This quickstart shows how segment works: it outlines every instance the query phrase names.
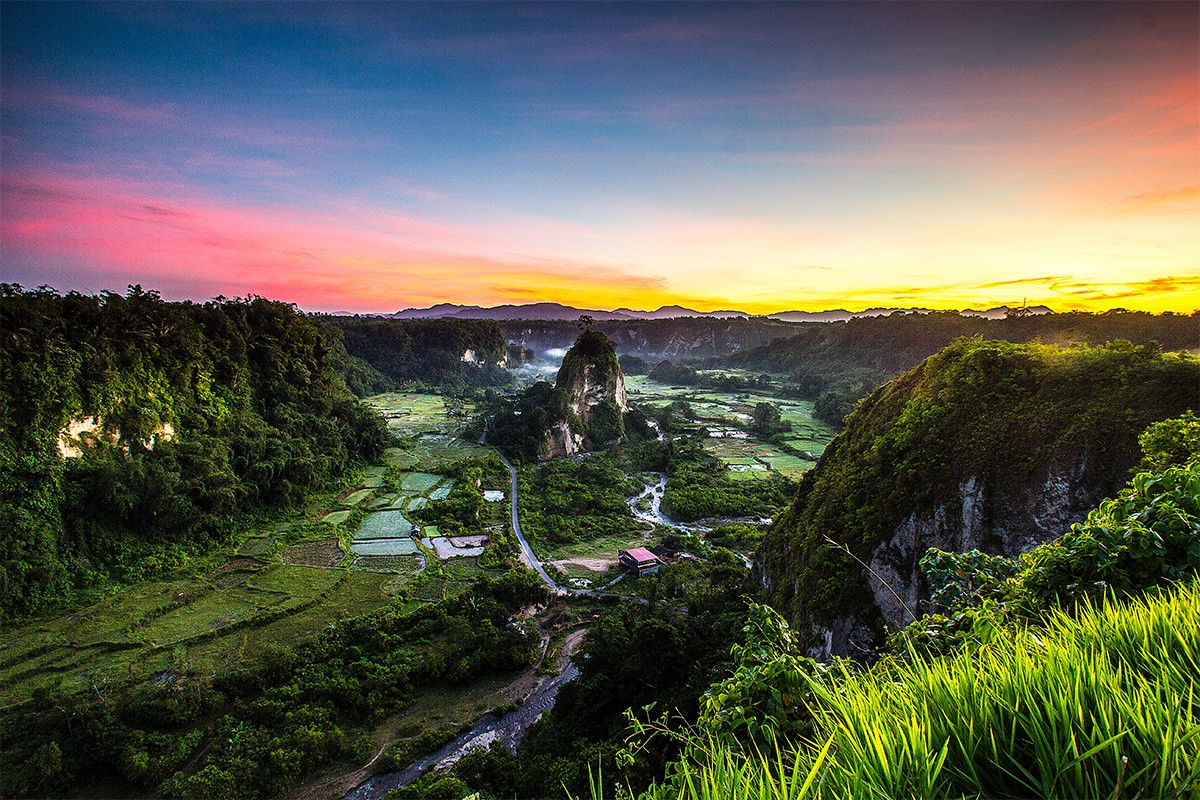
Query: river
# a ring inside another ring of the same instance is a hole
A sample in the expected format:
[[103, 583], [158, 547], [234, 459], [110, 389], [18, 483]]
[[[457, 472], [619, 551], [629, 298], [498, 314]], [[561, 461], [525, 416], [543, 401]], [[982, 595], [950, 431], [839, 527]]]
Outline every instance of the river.
[[578, 676], [580, 672], [570, 657], [583, 639], [584, 630], [580, 629], [569, 634], [564, 641], [559, 656], [559, 673], [543, 679], [519, 707], [501, 717], [489, 712], [478, 719], [472, 727], [438, 750], [422, 757], [402, 770], [378, 773], [345, 794], [341, 800], [379, 800], [394, 789], [412, 784], [422, 775], [431, 769], [449, 769], [470, 749], [477, 747], [488, 747], [495, 741], [501, 741], [511, 750], [515, 752], [529, 727], [546, 711], [553, 707], [562, 686]]
[[[667, 475], [659, 472], [650, 472], [656, 481], [652, 484], [647, 484], [641, 493], [626, 500], [634, 518], [651, 525], [663, 525], [687, 533], [702, 534], [709, 532], [716, 526], [741, 522], [752, 524], [769, 524], [772, 520], [765, 518], [713, 518], [693, 523], [682, 523], [672, 520], [662, 512], [661, 507], [667, 482]], [[751, 560], [743, 554], [735, 553], [747, 566], [751, 566]], [[641, 508], [648, 497], [650, 501], [650, 509]]]

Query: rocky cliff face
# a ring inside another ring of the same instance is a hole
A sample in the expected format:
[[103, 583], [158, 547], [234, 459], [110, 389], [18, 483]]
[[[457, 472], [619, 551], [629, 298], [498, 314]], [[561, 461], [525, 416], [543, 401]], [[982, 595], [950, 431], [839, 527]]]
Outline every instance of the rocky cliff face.
[[601, 334], [589, 331], [582, 336], [566, 355], [557, 376], [556, 387], [567, 392], [571, 409], [585, 424], [592, 418], [593, 410], [605, 404], [613, 405], [622, 412], [628, 411], [625, 383], [612, 343]]
[[1194, 357], [1119, 344], [1097, 349], [1063, 350], [1041, 346], [962, 340], [876, 391], [859, 405], [815, 469], [803, 479], [795, 500], [769, 532], [756, 558], [756, 572], [777, 606], [806, 634], [813, 656], [864, 654], [879, 643], [885, 631], [900, 628], [925, 610], [927, 591], [918, 563], [929, 547], [960, 552], [973, 549], [1012, 557], [1061, 534], [1123, 485], [1139, 456], [1136, 437], [1149, 423], [1177, 415], [1195, 403], [1200, 364]]
[[583, 333], [565, 356], [557, 376], [555, 390], [565, 394], [568, 412], [565, 419], [556, 420], [547, 431], [539, 454], [544, 458], [571, 455], [585, 448], [603, 447], [624, 437], [624, 414], [628, 409], [624, 380], [612, 341], [597, 331], [589, 330]]
[[569, 457], [585, 450], [584, 443], [585, 439], [584, 435], [573, 430], [567, 420], [561, 419], [551, 424], [545, 432], [539, 445], [538, 456], [540, 460]]
[[[975, 549], [1012, 557], [1062, 535], [1072, 524], [1083, 521], [1089, 510], [1120, 487], [1088, 469], [1088, 453], [1064, 454], [1042, 467], [1027, 483], [1001, 492], [992, 491], [983, 477], [974, 474], [964, 478], [951, 498], [930, 508], [914, 509], [871, 554], [866, 580], [887, 629], [895, 632], [912, 621], [924, 608], [929, 591], [918, 563], [930, 547], [960, 553]], [[842, 640], [852, 650], [869, 642], [851, 642], [848, 636]]]

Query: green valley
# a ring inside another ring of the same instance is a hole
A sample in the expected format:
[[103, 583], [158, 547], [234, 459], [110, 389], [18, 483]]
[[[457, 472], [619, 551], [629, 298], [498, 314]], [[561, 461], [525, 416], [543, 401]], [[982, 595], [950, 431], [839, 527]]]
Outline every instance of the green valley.
[[[1190, 653], [1200, 541], [1194, 408], [1200, 361], [1151, 343], [1057, 346], [962, 338], [878, 386], [840, 424], [820, 418], [821, 397], [785, 362], [810, 346], [785, 338], [687, 363], [620, 346], [586, 320], [557, 368], [493, 322], [310, 317], [263, 299], [173, 305], [146, 291], [90, 297], [8, 288], [3, 298], [3, 480], [5, 624], [0, 636], [0, 791], [5, 796], [390, 798], [729, 797], [973, 796], [1092, 793], [1169, 798], [1196, 781], [1197, 718], [1167, 702], [1200, 680]], [[904, 316], [861, 324], [906, 336], [916, 322]], [[927, 723], [967, 703], [978, 709], [971, 721]], [[1010, 711], [1013, 704], [1048, 709], [1036, 719]], [[811, 329], [774, 322], [747, 332]], [[1043, 649], [1053, 669], [1032, 668]], [[681, 321], [675, 337], [703, 326]]]

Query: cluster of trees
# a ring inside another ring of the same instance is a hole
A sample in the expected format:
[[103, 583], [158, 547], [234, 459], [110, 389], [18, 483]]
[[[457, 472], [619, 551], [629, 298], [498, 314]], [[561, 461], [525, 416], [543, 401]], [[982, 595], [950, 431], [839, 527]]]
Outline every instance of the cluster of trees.
[[468, 592], [437, 604], [411, 607], [402, 596], [378, 611], [341, 621], [293, 650], [281, 649], [263, 661], [218, 678], [211, 686], [198, 685], [183, 675], [174, 681], [117, 692], [43, 694], [30, 705], [0, 716], [0, 739], [7, 768], [0, 771], [0, 790], [7, 796], [45, 796], [79, 788], [82, 779], [129, 787], [122, 794], [149, 791], [182, 798], [256, 798], [281, 796], [307, 775], [349, 756], [369, 758], [362, 729], [411, 703], [420, 687], [461, 683], [485, 674], [519, 669], [533, 663], [538, 649], [537, 635], [509, 621], [518, 609], [545, 600], [545, 591], [533, 573], [521, 570], [477, 582]]
[[556, 460], [521, 471], [521, 520], [523, 529], [531, 539], [549, 543], [568, 543], [630, 533], [641, 529], [642, 525], [633, 517], [625, 499], [643, 489], [640, 482], [629, 479], [611, 458], [603, 454], [594, 454], [583, 460]]
[[710, 455], [697, 443], [664, 442], [659, 444], [666, 453], [668, 480], [662, 504], [663, 511], [676, 521], [685, 522], [714, 517], [772, 517], [791, 500], [796, 488], [796, 483], [776, 472], [753, 480], [735, 480], [721, 461]]
[[768, 439], [779, 434], [790, 431], [792, 427], [791, 423], [782, 419], [780, 408], [775, 404], [767, 402], [758, 402], [753, 410], [749, 429], [761, 438]]
[[1156, 342], [1163, 351], [1200, 348], [1200, 328], [1195, 317], [1169, 313], [1158, 315], [1118, 310], [1101, 313], [1074, 312], [1065, 314], [1011, 315], [1000, 320], [961, 315], [956, 312], [908, 313], [898, 312], [885, 317], [864, 317], [843, 322], [807, 323], [789, 328], [788, 335], [764, 345], [705, 362], [715, 367], [734, 365], [786, 376], [789, 389], [799, 397], [816, 400], [815, 417], [839, 426], [858, 400], [887, 380], [947, 346], [960, 337], [981, 337], [1018, 343], [1037, 341], [1048, 344], [1075, 344], [1102, 345], [1110, 341], [1125, 340], [1144, 345]]
[[[0, 291], [0, 516], [0, 614], [11, 617], [70, 600], [76, 587], [108, 577], [136, 577], [150, 570], [180, 566], [190, 554], [237, 531], [240, 518], [296, 504], [308, 493], [331, 484], [357, 461], [377, 458], [389, 439], [382, 421], [357, 401], [338, 370], [347, 358], [338, 341], [290, 305], [257, 298], [203, 303], [168, 303], [134, 285], [126, 295], [84, 296], [3, 284]], [[71, 424], [87, 421], [97, 429], [80, 435], [74, 457], [64, 458], [59, 439]]]
[[[818, 466], [803, 477], [793, 503], [765, 538], [758, 556], [777, 591], [771, 601], [804, 631], [856, 610], [868, 620], [875, 605], [859, 562], [870, 561], [876, 548], [917, 512], [933, 514], [936, 508], [960, 509], [962, 483], [973, 476], [986, 491], [989, 520], [1022, 513], [1022, 503], [1039, 496], [1049, 471], [1069, 476], [1073, 487], [1060, 498], [1066, 512], [1082, 514], [1100, 498], [1114, 494], [1138, 460], [1138, 435], [1152, 422], [1178, 415], [1196, 403], [1195, 387], [1200, 384], [1200, 360], [1185, 353], [1160, 353], [1156, 347], [1117, 342], [1101, 347], [1065, 348], [964, 338], [871, 394], [847, 419], [847, 428], [831, 442]], [[991, 531], [982, 531], [984, 546], [999, 547]]]
[[508, 477], [507, 470], [495, 455], [482, 459], [473, 459], [460, 462], [448, 470], [455, 483], [449, 494], [443, 499], [431, 501], [426, 507], [412, 512], [414, 520], [423, 524], [438, 526], [444, 536], [472, 535], [482, 532], [486, 506], [481, 490], [486, 476], [488, 485], [504, 485]]
[[[463, 388], [507, 385], [512, 379], [505, 369], [510, 349], [500, 328], [493, 321], [454, 319], [427, 319], [399, 320], [381, 317], [339, 316], [322, 315], [315, 318], [335, 336], [340, 336], [350, 357], [347, 366], [347, 380], [360, 396], [406, 385], [418, 384], [446, 388]], [[513, 355], [521, 355], [523, 351], [517, 348]]]
[[554, 424], [565, 420], [569, 425], [573, 420], [577, 429], [580, 424], [570, 407], [568, 392], [545, 381], [539, 381], [514, 398], [492, 394], [485, 397], [483, 405], [484, 413], [489, 419], [488, 440], [503, 449], [511, 458], [526, 462], [535, 462], [540, 458], [549, 431]]
[[647, 378], [661, 384], [677, 386], [690, 386], [724, 392], [733, 392], [768, 389], [773, 385], [770, 376], [762, 374], [753, 377], [723, 373], [716, 374], [698, 372], [692, 365], [663, 360], [648, 371]]

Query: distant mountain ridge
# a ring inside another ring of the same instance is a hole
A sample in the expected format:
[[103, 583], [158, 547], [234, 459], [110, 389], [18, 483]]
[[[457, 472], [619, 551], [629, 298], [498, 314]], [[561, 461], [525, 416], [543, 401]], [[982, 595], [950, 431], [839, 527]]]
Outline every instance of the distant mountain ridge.
[[[596, 320], [613, 320], [666, 319], [688, 317], [726, 319], [733, 318], [749, 318], [753, 315], [737, 310], [722, 310], [703, 312], [677, 305], [663, 306], [653, 311], [640, 311], [622, 307], [612, 311], [583, 309], [552, 302], [540, 302], [529, 304], [506, 304], [493, 307], [442, 303], [426, 308], [408, 308], [385, 316], [397, 319], [448, 318], [498, 320], [569, 321], [586, 314]], [[933, 309], [876, 307], [853, 313], [843, 308], [813, 312], [792, 310], [765, 315], [769, 319], [791, 322], [823, 322], [844, 321], [860, 317], [885, 316], [900, 311], [907, 313], [931, 313]], [[1011, 313], [1038, 314], [1053, 313], [1051, 309], [1043, 305], [1020, 309], [1002, 305], [982, 311], [970, 309], [959, 312], [965, 316], [977, 316], [993, 319], [1002, 318]]]

